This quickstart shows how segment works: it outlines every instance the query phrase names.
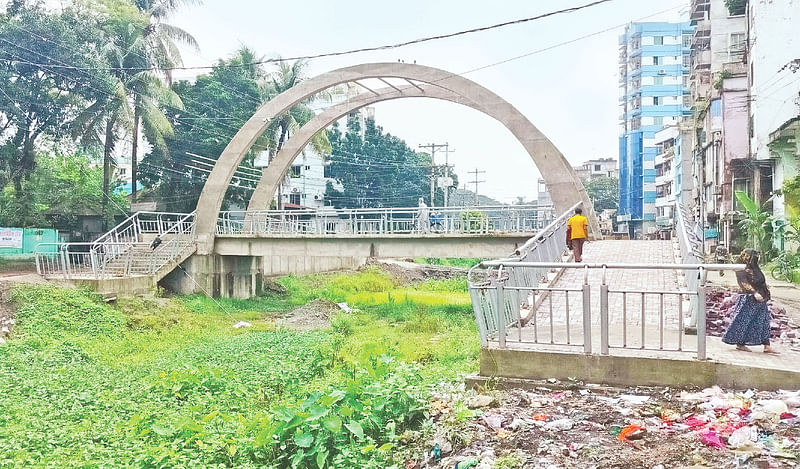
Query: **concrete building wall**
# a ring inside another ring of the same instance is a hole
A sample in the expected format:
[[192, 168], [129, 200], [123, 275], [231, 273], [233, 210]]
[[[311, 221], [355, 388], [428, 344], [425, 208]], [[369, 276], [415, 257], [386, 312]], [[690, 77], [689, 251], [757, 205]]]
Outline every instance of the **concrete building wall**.
[[[770, 161], [772, 168], [772, 189], [779, 189], [784, 181], [797, 175], [797, 157], [800, 152], [796, 140], [800, 133], [791, 123], [800, 117], [800, 73], [796, 73], [800, 54], [800, 38], [797, 33], [797, 26], [800, 21], [800, 0], [763, 1], [749, 1], [747, 18], [750, 73], [751, 112], [753, 127], [750, 144], [752, 154], [758, 161]], [[773, 213], [780, 218], [785, 214], [785, 202], [781, 196], [773, 201]], [[795, 128], [789, 132], [784, 132], [788, 126]]]

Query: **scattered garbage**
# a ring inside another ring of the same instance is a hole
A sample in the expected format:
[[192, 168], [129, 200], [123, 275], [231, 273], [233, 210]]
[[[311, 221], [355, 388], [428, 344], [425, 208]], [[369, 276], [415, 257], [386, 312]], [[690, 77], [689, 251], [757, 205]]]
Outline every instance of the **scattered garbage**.
[[621, 441], [630, 441], [642, 439], [647, 430], [639, 425], [632, 424], [634, 425], [629, 425], [623, 428], [619, 431], [618, 438]]
[[244, 321], [240, 321], [233, 325], [233, 328], [235, 328], [235, 329], [251, 327], [252, 325], [251, 323]]
[[490, 469], [500, 462], [521, 460], [526, 462], [520, 467], [558, 468], [583, 467], [633, 467], [652, 468], [689, 467], [726, 467], [735, 468], [800, 467], [800, 390], [765, 392], [755, 390], [732, 392], [716, 387], [699, 390], [687, 390], [643, 387], [624, 389], [569, 383], [555, 388], [546, 381], [534, 389], [495, 390], [489, 395], [459, 388], [435, 393], [429, 405], [435, 436], [424, 442], [415, 460], [404, 455], [404, 461], [416, 460], [417, 466], [406, 464], [406, 469], [448, 469], [459, 468]]

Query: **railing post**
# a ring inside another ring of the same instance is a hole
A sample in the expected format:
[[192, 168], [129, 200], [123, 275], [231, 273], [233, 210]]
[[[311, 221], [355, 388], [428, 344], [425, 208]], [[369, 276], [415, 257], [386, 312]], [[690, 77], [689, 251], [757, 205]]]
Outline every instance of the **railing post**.
[[606, 266], [604, 265], [602, 269], [602, 282], [600, 288], [600, 320], [601, 324], [600, 339], [601, 355], [609, 355], [609, 322], [608, 299], [608, 286], [606, 283]]
[[71, 274], [69, 266], [69, 256], [65, 249], [61, 249], [61, 253], [62, 263], [64, 267], [65, 278], [69, 280], [70, 278], [71, 280]]
[[497, 278], [496, 290], [497, 294], [496, 303], [496, 307], [498, 330], [498, 343], [500, 348], [506, 348], [506, 323], [504, 299], [504, 286], [502, 277], [503, 273], [503, 267], [501, 266], [497, 272], [498, 277]]
[[588, 283], [588, 266], [586, 266], [585, 271], [584, 284], [582, 288], [583, 300], [583, 322], [584, 344], [584, 351], [587, 355], [592, 353], [592, 342], [591, 319], [591, 295], [590, 286]]
[[705, 278], [705, 271], [703, 267], [698, 268], [699, 275], [697, 289], [697, 358], [700, 360], [706, 360], [706, 301]]

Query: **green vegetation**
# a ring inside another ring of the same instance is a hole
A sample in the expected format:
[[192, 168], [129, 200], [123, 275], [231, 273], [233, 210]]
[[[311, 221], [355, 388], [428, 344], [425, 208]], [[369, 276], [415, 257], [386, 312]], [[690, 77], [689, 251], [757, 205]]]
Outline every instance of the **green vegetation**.
[[471, 268], [485, 259], [478, 258], [415, 258], [414, 262], [422, 264], [437, 265], [465, 268]]
[[[358, 273], [280, 278], [288, 294], [271, 294], [251, 300], [221, 300], [225, 313], [209, 298], [195, 296], [149, 300], [125, 298], [110, 306], [92, 292], [48, 286], [19, 286], [11, 293], [17, 306], [17, 327], [13, 337], [0, 351], [0, 467], [234, 467], [305, 468], [342, 467], [377, 468], [390, 467], [404, 431], [422, 427], [432, 385], [442, 380], [454, 380], [475, 367], [479, 344], [463, 279], [437, 280], [402, 287], [381, 270], [369, 269]], [[319, 297], [348, 302], [358, 310], [333, 316], [330, 329], [299, 332], [277, 328], [275, 315]], [[241, 319], [253, 323], [251, 328], [234, 329], [230, 326]]]
[[[429, 191], [431, 167], [431, 158], [428, 154], [414, 151], [401, 139], [387, 133], [371, 119], [367, 119], [362, 130], [358, 119], [348, 120], [347, 127], [343, 132], [336, 123], [330, 133], [331, 153], [328, 158], [331, 176], [341, 184], [342, 190], [337, 190], [329, 183], [326, 189], [326, 200], [331, 200], [336, 207], [417, 207], [419, 196], [424, 196], [427, 204], [431, 206]], [[435, 194], [435, 206], [442, 206], [444, 198], [443, 189], [437, 188]], [[458, 186], [457, 177], [451, 173], [456, 187]]]
[[738, 15], [742, 15], [746, 13], [746, 11], [748, 0], [725, 0], [725, 4], [731, 16]]

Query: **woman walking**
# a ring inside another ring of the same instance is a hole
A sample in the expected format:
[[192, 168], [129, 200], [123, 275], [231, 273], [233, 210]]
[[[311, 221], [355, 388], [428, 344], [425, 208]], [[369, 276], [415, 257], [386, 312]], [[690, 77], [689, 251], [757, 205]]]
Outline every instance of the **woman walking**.
[[759, 253], [752, 249], [746, 249], [739, 255], [739, 263], [746, 265], [745, 271], [736, 272], [737, 281], [742, 292], [738, 299], [734, 312], [734, 317], [722, 340], [726, 344], [736, 345], [737, 350], [748, 351], [747, 345], [764, 345], [764, 353], [777, 353], [770, 345], [770, 328], [771, 316], [767, 302], [772, 298], [763, 274], [758, 265]]

